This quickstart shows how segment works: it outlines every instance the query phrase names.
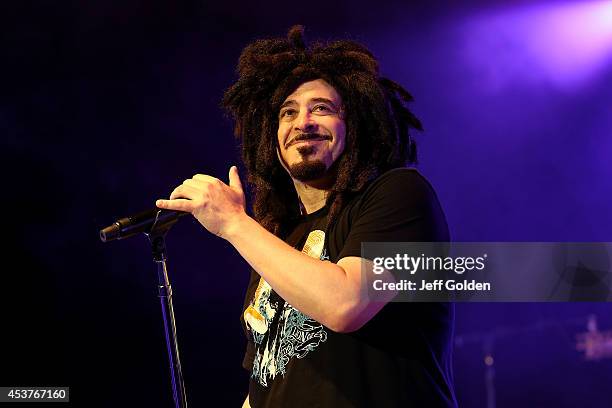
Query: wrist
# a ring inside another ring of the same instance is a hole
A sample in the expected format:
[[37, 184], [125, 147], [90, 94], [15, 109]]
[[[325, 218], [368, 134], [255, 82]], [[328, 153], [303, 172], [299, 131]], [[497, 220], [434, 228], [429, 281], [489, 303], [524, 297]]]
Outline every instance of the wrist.
[[250, 221], [255, 221], [244, 212], [241, 212], [234, 217], [227, 225], [222, 232], [221, 237], [230, 242], [230, 243], [238, 237], [247, 227]]

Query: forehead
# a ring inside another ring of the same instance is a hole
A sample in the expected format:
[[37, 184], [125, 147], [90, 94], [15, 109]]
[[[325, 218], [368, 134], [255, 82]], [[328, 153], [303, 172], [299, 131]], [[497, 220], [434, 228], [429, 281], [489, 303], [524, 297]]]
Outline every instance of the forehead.
[[329, 83], [322, 79], [318, 79], [302, 83], [293, 93], [292, 93], [287, 97], [283, 103], [292, 102], [300, 103], [307, 102], [312, 99], [319, 98], [329, 99], [331, 101], [336, 104], [341, 104], [342, 100], [341, 96], [338, 93]]

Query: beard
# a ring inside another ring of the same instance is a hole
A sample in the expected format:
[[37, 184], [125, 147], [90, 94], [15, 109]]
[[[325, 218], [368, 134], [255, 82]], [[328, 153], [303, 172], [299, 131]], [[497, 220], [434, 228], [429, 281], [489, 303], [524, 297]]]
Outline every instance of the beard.
[[303, 160], [302, 162], [289, 166], [288, 170], [292, 177], [293, 178], [302, 182], [306, 182], [316, 180], [322, 178], [327, 173], [327, 167], [323, 161], [319, 160], [309, 160], [308, 156], [312, 155], [316, 149], [312, 146], [302, 146], [297, 149]]
[[312, 161], [306, 160], [299, 163], [292, 165], [288, 169], [292, 177], [293, 178], [302, 182], [306, 182], [316, 180], [321, 178], [325, 176], [327, 172], [327, 167], [323, 161], [317, 160]]

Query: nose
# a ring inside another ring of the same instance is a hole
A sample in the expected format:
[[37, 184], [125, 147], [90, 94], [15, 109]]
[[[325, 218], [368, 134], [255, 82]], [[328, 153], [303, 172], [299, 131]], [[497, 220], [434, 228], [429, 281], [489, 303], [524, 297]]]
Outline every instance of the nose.
[[316, 131], [317, 124], [313, 117], [311, 113], [308, 109], [303, 109], [298, 116], [294, 124], [294, 129], [298, 131], [306, 132], [307, 133]]

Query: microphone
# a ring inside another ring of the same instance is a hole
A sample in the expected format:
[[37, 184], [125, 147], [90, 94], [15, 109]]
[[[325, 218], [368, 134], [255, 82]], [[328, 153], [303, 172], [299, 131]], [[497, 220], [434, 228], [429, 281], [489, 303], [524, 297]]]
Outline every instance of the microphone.
[[103, 242], [127, 238], [139, 233], [149, 233], [155, 229], [159, 229], [171, 226], [181, 217], [190, 214], [187, 212], [164, 210], [157, 208], [153, 208], [118, 220], [109, 226], [100, 231], [100, 239]]

